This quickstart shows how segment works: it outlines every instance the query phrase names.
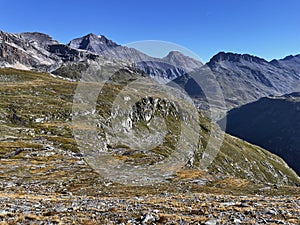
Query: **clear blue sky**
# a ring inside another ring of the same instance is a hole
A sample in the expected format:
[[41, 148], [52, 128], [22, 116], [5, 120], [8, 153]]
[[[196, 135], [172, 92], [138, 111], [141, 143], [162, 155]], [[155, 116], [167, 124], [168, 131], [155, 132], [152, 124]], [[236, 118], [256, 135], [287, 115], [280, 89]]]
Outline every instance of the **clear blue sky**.
[[300, 0], [294, 0], [175, 0], [171, 1], [167, 0], [127, 0], [122, 1], [110, 0], [100, 1], [53, 0], [49, 1], [37, 0], [0, 0], [1, 9], [0, 18], [0, 29], [9, 32], [37, 31], [47, 33], [62, 43], [66, 43], [73, 38], [82, 36], [88, 33], [102, 34], [120, 44], [143, 40], [162, 40], [177, 43], [193, 51], [206, 61], [219, 51], [226, 51], [253, 54], [267, 59], [280, 58], [290, 54], [300, 54]]

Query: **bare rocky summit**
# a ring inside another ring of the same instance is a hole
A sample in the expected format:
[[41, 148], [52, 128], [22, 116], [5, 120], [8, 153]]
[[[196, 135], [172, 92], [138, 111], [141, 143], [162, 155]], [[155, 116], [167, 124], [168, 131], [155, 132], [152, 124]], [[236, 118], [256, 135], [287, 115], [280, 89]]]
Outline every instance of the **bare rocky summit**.
[[0, 63], [0, 67], [10, 67], [19, 69], [30, 70], [36, 70], [45, 72], [49, 72], [53, 71], [57, 69], [67, 62], [77, 62], [84, 61], [88, 59], [95, 59], [96, 57], [94, 54], [81, 52], [77, 50], [69, 48], [68, 46], [61, 44], [54, 40], [49, 36], [45, 34], [35, 32], [29, 33], [30, 32], [18, 34], [7, 33], [0, 31], [0, 56], [1, 54]]

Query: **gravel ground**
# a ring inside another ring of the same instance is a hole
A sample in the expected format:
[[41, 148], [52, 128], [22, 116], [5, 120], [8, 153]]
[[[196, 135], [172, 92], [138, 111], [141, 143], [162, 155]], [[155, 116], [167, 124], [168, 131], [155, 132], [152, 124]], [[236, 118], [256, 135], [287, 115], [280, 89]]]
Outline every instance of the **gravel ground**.
[[187, 194], [173, 194], [168, 193], [138, 197], [105, 197], [77, 196], [58, 194], [47, 195], [33, 194], [12, 194], [0, 193], [0, 216], [1, 224], [299, 224], [300, 212], [300, 199], [293, 197], [236, 196], [228, 195], [221, 195], [201, 193]]

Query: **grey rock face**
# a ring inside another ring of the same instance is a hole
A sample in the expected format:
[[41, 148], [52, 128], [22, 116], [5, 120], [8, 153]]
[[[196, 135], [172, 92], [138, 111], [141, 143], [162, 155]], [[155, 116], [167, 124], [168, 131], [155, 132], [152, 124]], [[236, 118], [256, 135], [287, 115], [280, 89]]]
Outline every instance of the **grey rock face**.
[[299, 87], [300, 73], [295, 74], [289, 67], [277, 66], [273, 63], [270, 63], [263, 59], [245, 54], [244, 55], [229, 53], [220, 53], [212, 58], [207, 65], [209, 66], [214, 73], [222, 88], [229, 107], [242, 105], [242, 104], [254, 101], [264, 96], [285, 94], [296, 91]]
[[99, 54], [104, 51], [118, 46], [120, 45], [118, 45], [112, 41], [107, 39], [105, 36], [96, 36], [96, 35], [91, 33], [83, 37], [74, 39], [68, 44], [71, 48], [78, 49], [80, 49], [90, 51]]
[[30, 33], [30, 32], [18, 34], [7, 33], [0, 31], [0, 67], [11, 67], [19, 69], [32, 69], [40, 71], [52, 72], [62, 66], [64, 63], [84, 61], [88, 59], [93, 59], [97, 58], [97, 55], [90, 53], [83, 52], [75, 49], [73, 49], [54, 40], [48, 35], [36, 32]]
[[49, 35], [37, 32], [24, 32], [19, 35], [31, 44], [38, 46], [43, 47], [46, 49], [48, 45], [59, 44], [59, 42], [55, 40], [50, 36]]
[[188, 71], [190, 71], [196, 68], [203, 66], [203, 64], [199, 61], [192, 58], [184, 55], [178, 51], [170, 51], [168, 55], [163, 58], [164, 60], [168, 62], [172, 65], [177, 65], [178, 67], [186, 69]]
[[76, 62], [85, 61], [88, 59], [95, 60], [98, 56], [94, 54], [84, 52], [71, 48], [68, 46], [61, 44], [53, 44], [47, 46], [47, 50], [51, 53], [52, 53], [58, 56], [64, 62]]
[[285, 59], [276, 60], [272, 60], [270, 63], [275, 66], [285, 70], [290, 71], [291, 76], [295, 75], [294, 76], [295, 78], [299, 80], [300, 70], [300, 55], [294, 55], [296, 56], [291, 55], [284, 58]]
[[37, 42], [33, 43], [29, 42], [20, 35], [8, 33], [0, 32], [0, 67], [12, 67], [22, 69], [37, 69], [43, 71], [57, 67], [61, 62], [61, 61], [57, 56], [53, 55], [47, 51], [37, 44]]

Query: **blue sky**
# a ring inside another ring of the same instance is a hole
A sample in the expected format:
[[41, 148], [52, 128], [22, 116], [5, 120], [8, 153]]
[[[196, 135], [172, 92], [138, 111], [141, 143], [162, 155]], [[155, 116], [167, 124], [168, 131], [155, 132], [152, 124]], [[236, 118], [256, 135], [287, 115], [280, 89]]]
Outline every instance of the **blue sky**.
[[247, 53], [268, 59], [279, 58], [292, 54], [300, 54], [300, 1], [296, 0], [187, 0], [159, 0], [138, 0], [118, 1], [114, 0], [96, 1], [56, 0], [46, 1], [28, 0], [24, 1], [0, 0], [1, 7], [0, 20], [0, 29], [9, 32], [37, 31], [47, 33], [62, 43], [66, 43], [72, 39], [89, 33], [102, 34], [120, 44], [144, 40], [159, 40], [171, 42], [181, 45], [193, 51], [205, 61], [209, 60], [212, 56], [220, 51], [227, 51], [239, 53]]

